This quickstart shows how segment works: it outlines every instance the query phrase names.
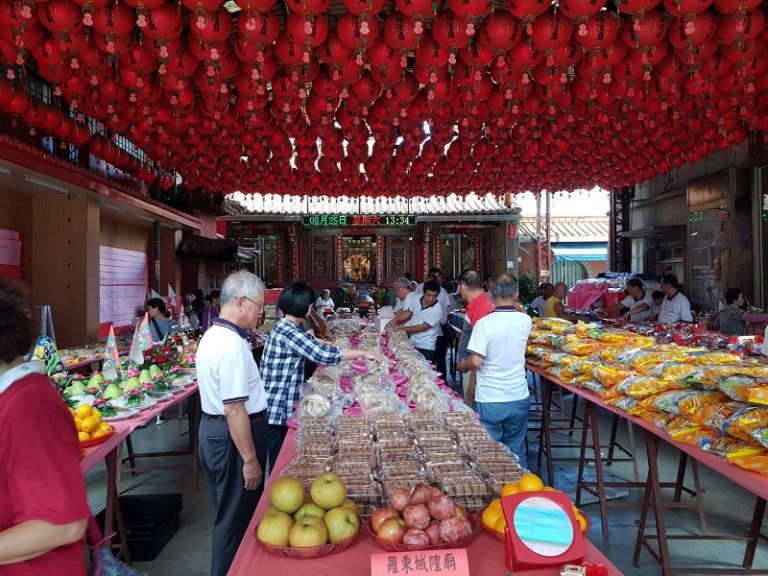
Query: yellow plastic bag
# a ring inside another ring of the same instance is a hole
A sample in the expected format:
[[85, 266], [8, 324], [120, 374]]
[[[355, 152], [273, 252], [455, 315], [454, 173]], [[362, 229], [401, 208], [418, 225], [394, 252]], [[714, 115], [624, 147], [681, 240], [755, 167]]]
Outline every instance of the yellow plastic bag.
[[612, 388], [618, 385], [625, 380], [633, 375], [632, 372], [615, 365], [614, 366], [602, 364], [595, 366], [594, 372], [594, 376], [605, 388]]
[[669, 381], [645, 376], [647, 377], [631, 377], [626, 379], [617, 386], [618, 391], [631, 397], [638, 399], [643, 399], [662, 392], [673, 390], [680, 390], [690, 388], [684, 381]]
[[649, 409], [665, 412], [676, 415], [690, 416], [703, 406], [720, 403], [728, 399], [724, 394], [718, 391], [674, 390], [665, 392], [647, 398], [641, 401], [642, 405]]

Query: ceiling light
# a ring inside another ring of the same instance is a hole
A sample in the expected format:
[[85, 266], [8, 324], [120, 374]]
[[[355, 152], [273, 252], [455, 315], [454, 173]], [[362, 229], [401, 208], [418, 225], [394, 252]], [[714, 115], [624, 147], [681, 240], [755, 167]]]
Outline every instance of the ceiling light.
[[233, 14], [238, 12], [242, 10], [240, 6], [233, 0], [229, 0], [223, 4], [224, 7], [228, 12]]
[[65, 194], [69, 194], [69, 191], [63, 187], [52, 184], [34, 177], [35, 176], [25, 176], [24, 180], [32, 184], [51, 190], [61, 193]]

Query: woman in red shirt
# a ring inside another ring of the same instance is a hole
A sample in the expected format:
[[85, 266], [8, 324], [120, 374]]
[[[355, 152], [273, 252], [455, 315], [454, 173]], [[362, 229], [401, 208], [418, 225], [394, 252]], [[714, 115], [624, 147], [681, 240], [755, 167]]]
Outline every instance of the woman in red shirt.
[[37, 576], [41, 574], [65, 574], [69, 576], [86, 576], [83, 539], [90, 514], [82, 474], [79, 467], [80, 451], [74, 421], [64, 402], [52, 386], [40, 363], [25, 362], [23, 358], [32, 343], [30, 312], [22, 288], [0, 277], [0, 576]]

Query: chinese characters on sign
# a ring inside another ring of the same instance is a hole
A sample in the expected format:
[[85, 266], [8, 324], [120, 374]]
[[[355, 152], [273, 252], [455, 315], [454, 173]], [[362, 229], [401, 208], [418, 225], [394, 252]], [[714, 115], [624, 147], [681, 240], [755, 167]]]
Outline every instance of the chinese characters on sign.
[[309, 227], [400, 227], [412, 226], [416, 224], [416, 217], [412, 215], [383, 215], [375, 214], [371, 215], [341, 214], [306, 215], [302, 219], [302, 225]]
[[693, 211], [689, 213], [689, 219], [691, 222], [708, 221], [726, 221], [729, 217], [729, 211], [727, 207], [717, 207], [708, 209]]
[[469, 570], [466, 549], [451, 549], [449, 550], [434, 550], [393, 553], [374, 554], [371, 558], [372, 569], [371, 576], [420, 576], [437, 574], [448, 576], [469, 576]]

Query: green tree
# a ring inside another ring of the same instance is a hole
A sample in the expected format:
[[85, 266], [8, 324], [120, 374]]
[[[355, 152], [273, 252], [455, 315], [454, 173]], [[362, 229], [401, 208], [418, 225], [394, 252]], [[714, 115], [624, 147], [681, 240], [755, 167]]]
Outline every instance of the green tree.
[[519, 278], [519, 301], [525, 305], [529, 304], [536, 296], [536, 282], [531, 272], [527, 272]]

